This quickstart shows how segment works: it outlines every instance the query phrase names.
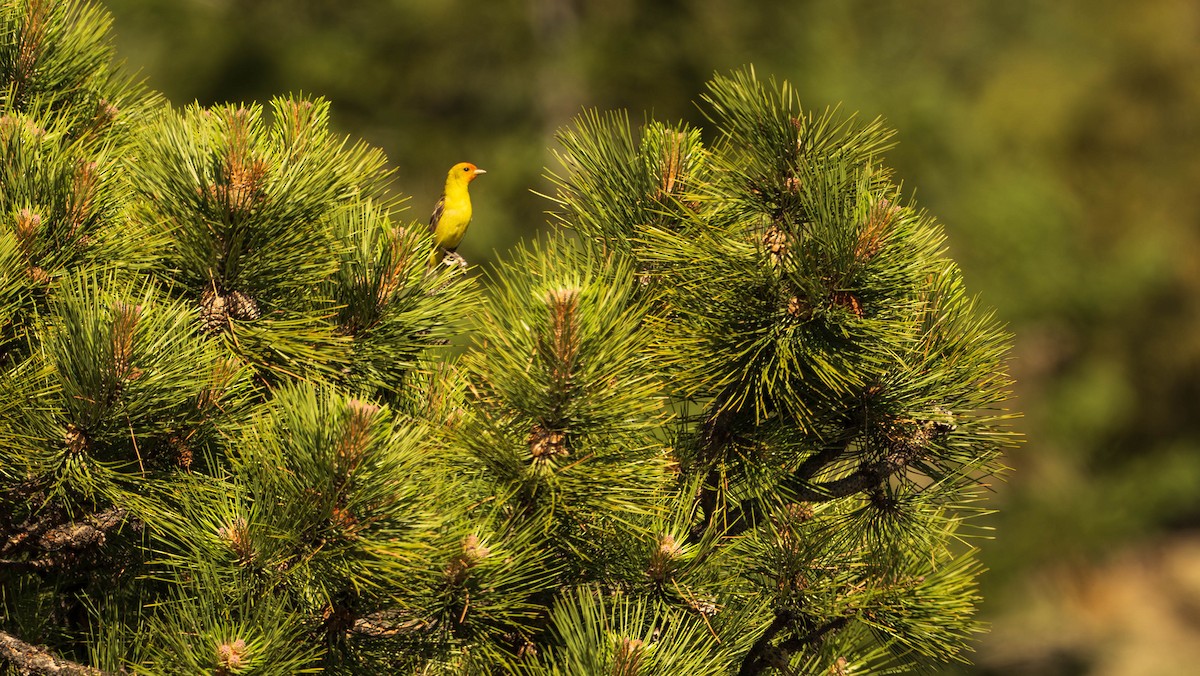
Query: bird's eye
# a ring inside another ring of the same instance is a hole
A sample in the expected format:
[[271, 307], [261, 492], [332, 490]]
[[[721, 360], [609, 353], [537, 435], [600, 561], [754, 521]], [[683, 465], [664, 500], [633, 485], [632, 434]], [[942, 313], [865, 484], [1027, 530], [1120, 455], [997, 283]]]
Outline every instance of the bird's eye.
[[468, 166], [464, 166], [463, 169], [464, 172], [466, 172], [470, 171], [470, 167]]

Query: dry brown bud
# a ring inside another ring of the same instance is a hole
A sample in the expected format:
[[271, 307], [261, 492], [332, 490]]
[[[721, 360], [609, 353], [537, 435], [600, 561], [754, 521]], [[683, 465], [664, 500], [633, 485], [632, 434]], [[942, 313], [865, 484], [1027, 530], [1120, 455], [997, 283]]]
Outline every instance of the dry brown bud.
[[462, 552], [449, 563], [444, 572], [444, 576], [450, 584], [457, 585], [466, 580], [469, 570], [488, 557], [491, 553], [489, 548], [485, 546], [476, 534], [469, 534], [462, 542]]
[[32, 256], [38, 233], [42, 226], [42, 216], [28, 208], [21, 208], [17, 215], [14, 230], [19, 245], [27, 258]]
[[193, 451], [189, 443], [187, 438], [176, 435], [172, 435], [167, 439], [168, 447], [174, 452], [176, 464], [182, 469], [187, 470], [191, 467], [193, 460]]
[[341, 532], [341, 535], [347, 538], [356, 538], [357, 534], [359, 522], [347, 507], [335, 506], [332, 510], [330, 520], [331, 524]]
[[535, 423], [527, 439], [532, 457], [536, 461], [544, 458], [567, 454], [565, 433], [561, 431], [548, 429], [539, 423]]
[[580, 344], [577, 315], [580, 289], [576, 288], [564, 288], [548, 291], [546, 300], [551, 309], [551, 334], [544, 348], [548, 348], [551, 357], [554, 381], [557, 386], [562, 387], [568, 385]]
[[464, 559], [473, 565], [486, 558], [490, 555], [490, 549], [484, 545], [479, 537], [475, 534], [469, 534], [463, 541], [462, 546]]
[[66, 427], [64, 435], [64, 440], [66, 447], [71, 454], [77, 455], [86, 452], [90, 445], [86, 434], [81, 428], [69, 423]]
[[665, 582], [669, 579], [679, 557], [683, 551], [683, 547], [669, 534], [663, 534], [659, 540], [658, 546], [651, 554], [647, 569], [647, 576], [653, 581], [660, 584]]
[[377, 302], [384, 305], [394, 293], [400, 289], [404, 281], [404, 272], [409, 262], [411, 255], [411, 251], [406, 245], [406, 232], [404, 228], [399, 228], [389, 237], [387, 265], [382, 272], [377, 292]]
[[341, 470], [348, 473], [354, 471], [364, 456], [373, 439], [372, 428], [372, 423], [379, 410], [378, 406], [357, 399], [353, 399], [348, 402], [347, 409], [348, 414], [337, 449], [337, 456]]
[[204, 409], [210, 407], [220, 400], [224, 394], [226, 389], [231, 386], [241, 370], [241, 364], [236, 358], [226, 357], [216, 361], [213, 366], [208, 385], [201, 391], [197, 401], [197, 408]]
[[96, 162], [88, 161], [78, 163], [73, 179], [71, 204], [69, 208], [68, 217], [71, 227], [71, 236], [78, 234], [79, 229], [92, 213], [99, 180]]
[[832, 300], [835, 304], [846, 309], [856, 316], [860, 318], [864, 317], [864, 311], [858, 298], [848, 291], [842, 290], [833, 293]]
[[0, 115], [0, 141], [4, 141], [19, 134], [23, 134], [35, 140], [39, 140], [45, 137], [46, 131], [42, 128], [32, 121], [22, 117], [7, 114], [5, 115]]
[[224, 541], [226, 545], [237, 557], [239, 563], [245, 564], [253, 560], [255, 552], [251, 541], [247, 523], [244, 518], [238, 517], [229, 524], [218, 528], [217, 535]]
[[788, 301], [787, 312], [791, 317], [800, 317], [806, 314], [809, 309], [807, 305], [796, 296], [792, 296]]
[[683, 152], [686, 136], [681, 132], [670, 130], [665, 130], [666, 139], [660, 160], [661, 170], [658, 199], [665, 199], [674, 194], [677, 183], [682, 183], [681, 176], [685, 159]]
[[642, 639], [619, 637], [615, 648], [612, 669], [609, 673], [612, 676], [636, 676], [640, 671], [645, 645]]
[[865, 261], [875, 256], [879, 251], [886, 236], [892, 224], [901, 210], [898, 206], [893, 205], [885, 198], [881, 198], [872, 205], [865, 222], [859, 232], [859, 236], [855, 246], [854, 254], [857, 259]]
[[113, 373], [118, 380], [133, 380], [137, 369], [132, 368], [133, 345], [136, 328], [141, 316], [142, 309], [141, 305], [129, 305], [119, 301], [114, 307], [114, 319], [110, 334], [113, 362]]
[[29, 278], [37, 284], [42, 285], [48, 284], [51, 280], [50, 275], [42, 268], [38, 266], [28, 266], [26, 269], [26, 273]]
[[94, 126], [98, 128], [106, 127], [114, 121], [118, 117], [120, 110], [106, 99], [101, 99], [98, 103], [94, 118]]

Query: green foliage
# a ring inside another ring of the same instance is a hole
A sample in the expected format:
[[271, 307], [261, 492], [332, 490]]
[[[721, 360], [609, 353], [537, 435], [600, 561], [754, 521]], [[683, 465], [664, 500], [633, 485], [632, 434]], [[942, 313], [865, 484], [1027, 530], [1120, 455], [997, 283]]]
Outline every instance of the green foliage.
[[568, 578], [594, 579], [603, 566], [598, 563], [615, 544], [609, 540], [625, 540], [641, 529], [634, 517], [652, 512], [669, 481], [659, 430], [665, 415], [662, 387], [648, 358], [649, 336], [641, 323], [646, 304], [634, 300], [628, 267], [606, 264], [562, 237], [515, 252], [513, 259], [498, 269], [491, 298], [477, 319], [476, 348], [463, 359], [470, 383], [470, 416], [462, 423], [456, 442], [473, 457], [471, 472], [480, 474], [482, 496], [505, 495], [504, 510], [538, 527]]
[[370, 198], [381, 175], [382, 155], [361, 144], [348, 148], [328, 133], [328, 103], [281, 98], [274, 101], [272, 125], [263, 125], [261, 108], [227, 106], [211, 110], [193, 107], [180, 116], [169, 114], [156, 121], [155, 133], [145, 135], [133, 178], [134, 188], [142, 198], [140, 216], [151, 236], [161, 238], [160, 273], [199, 304], [211, 331], [226, 329], [233, 348], [273, 379], [281, 375], [333, 377], [349, 362], [350, 341], [328, 320], [335, 304], [305, 292], [323, 282], [340, 267], [332, 220], [340, 209], [353, 207], [354, 200]]
[[566, 675], [573, 674], [639, 674], [665, 676], [676, 674], [716, 675], [728, 673], [736, 657], [720, 645], [717, 635], [700, 618], [676, 610], [656, 608], [649, 604], [622, 596], [611, 597], [607, 602], [602, 594], [583, 586], [575, 592], [563, 596], [551, 611], [551, 629], [555, 645], [517, 673]]
[[[762, 667], [776, 650], [803, 659], [804, 650], [782, 634], [843, 627], [849, 617], [864, 616], [894, 588], [895, 552], [905, 548], [936, 560], [961, 521], [955, 514], [968, 514], [981, 476], [997, 471], [1007, 385], [1003, 367], [1007, 338], [992, 319], [979, 316], [963, 292], [956, 267], [941, 251], [942, 232], [929, 216], [904, 202], [878, 157], [891, 135], [878, 121], [863, 125], [828, 114], [804, 114], [789, 87], [763, 83], [746, 71], [714, 80], [707, 98], [721, 135], [712, 149], [681, 143], [696, 160], [661, 163], [657, 167], [696, 167], [698, 176], [672, 175], [661, 183], [682, 186], [663, 209], [645, 208], [647, 157], [634, 154], [636, 146], [658, 151], [662, 146], [638, 143], [625, 120], [584, 116], [577, 128], [563, 135], [574, 154], [564, 158], [568, 176], [558, 178], [561, 219], [594, 241], [601, 256], [629, 257], [654, 301], [646, 319], [667, 390], [680, 399], [686, 425], [677, 450], [684, 476], [702, 479], [693, 534], [713, 527], [754, 533], [751, 561], [774, 561], [760, 569], [757, 593], [774, 595], [777, 623], [747, 660]], [[939, 634], [900, 624], [878, 637], [884, 647], [914, 642], [943, 659], [958, 654], [975, 625], [965, 612], [943, 617], [954, 630]], [[828, 530], [828, 549], [790, 551], [788, 541]], [[803, 504], [829, 501], [875, 526], [859, 531], [834, 510], [813, 510]], [[801, 535], [779, 530], [779, 520], [812, 519]], [[850, 532], [871, 537], [871, 546], [840, 536]], [[810, 570], [826, 570], [821, 595]], [[662, 128], [649, 124], [643, 138], [662, 138]], [[945, 598], [966, 598], [961, 588], [950, 586]], [[966, 565], [953, 584], [974, 578]], [[935, 650], [915, 637], [934, 638]], [[786, 591], [799, 583], [804, 593]]]
[[373, 202], [365, 200], [336, 214], [333, 223], [334, 238], [346, 246], [340, 253], [338, 269], [322, 283], [323, 294], [340, 302], [335, 320], [339, 332], [353, 338], [350, 372], [343, 378], [350, 389], [385, 393], [395, 402], [407, 401], [411, 405], [418, 405], [419, 396], [413, 395], [423, 387], [413, 380], [413, 374], [427, 371], [431, 365], [425, 362], [430, 350], [451, 340], [459, 321], [469, 313], [477, 302], [472, 288], [455, 287], [455, 302], [447, 303], [442, 293], [429, 291], [444, 288], [449, 280], [429, 281], [426, 260], [413, 254], [425, 246], [426, 228], [418, 224], [395, 225], [388, 210]]
[[585, 237], [602, 241], [608, 247], [626, 254], [633, 245], [632, 236], [639, 227], [657, 224], [667, 227], [685, 216], [677, 197], [693, 189], [688, 180], [700, 185], [705, 177], [705, 154], [698, 129], [676, 129], [657, 122], [650, 122], [639, 140], [635, 140], [627, 114], [591, 112], [581, 114], [574, 127], [560, 130], [558, 140], [564, 150], [556, 156], [568, 171], [562, 176], [552, 174], [549, 178], [558, 188], [556, 202], [560, 209], [554, 214], [560, 221]]
[[[276, 98], [268, 116], [259, 105], [157, 110], [136, 130], [58, 133], [46, 116], [69, 121], [87, 101], [44, 95], [92, 54], [103, 20], [82, 5], [30, 1], [0, 9], [13, 35], [27, 36], [43, 15], [96, 24], [53, 33], [62, 43], [37, 43], [61, 71], [5, 70], [23, 112], [7, 117], [0, 239], [0, 431], [2, 630], [65, 658], [138, 673], [583, 673], [636, 674], [884, 671], [960, 660], [974, 631], [978, 564], [969, 545], [983, 480], [999, 470], [1006, 415], [1005, 333], [966, 296], [937, 224], [903, 196], [879, 158], [891, 135], [879, 124], [803, 113], [792, 90], [742, 71], [713, 80], [706, 99], [718, 138], [706, 147], [698, 129], [650, 121], [635, 133], [625, 116], [588, 113], [564, 133], [555, 215], [562, 231], [520, 247], [480, 285], [457, 269], [425, 270], [431, 242], [422, 225], [393, 220], [399, 200], [383, 188], [382, 154], [331, 135], [325, 101]], [[466, 332], [470, 343], [457, 352], [442, 348]]]
[[382, 166], [382, 156], [362, 145], [345, 150], [342, 142], [329, 136], [327, 102], [277, 98], [273, 103], [273, 122], [265, 127], [260, 106], [203, 109], [193, 106], [179, 116], [168, 114], [145, 140], [134, 183], [149, 210], [144, 218], [165, 230], [171, 241], [161, 263], [184, 286], [200, 289], [216, 284], [248, 293], [269, 303], [325, 280], [337, 266], [326, 217], [360, 190], [351, 180], [368, 177]]
[[104, 75], [112, 56], [112, 49], [107, 40], [111, 19], [105, 11], [91, 4], [78, 2], [48, 3], [31, 0], [17, 0], [7, 5], [0, 24], [0, 34], [4, 39], [0, 51], [0, 79], [6, 86], [5, 103], [20, 111], [36, 105], [44, 110], [85, 105], [88, 99], [100, 93]]
[[143, 657], [132, 665], [132, 672], [142, 674], [251, 674], [258, 676], [316, 673], [320, 671], [315, 665], [321, 654], [316, 646], [295, 641], [303, 616], [291, 610], [277, 597], [258, 597], [247, 594], [225, 593], [218, 581], [202, 577], [177, 588], [170, 599], [157, 608], [147, 623], [144, 643], [134, 646], [134, 653]]

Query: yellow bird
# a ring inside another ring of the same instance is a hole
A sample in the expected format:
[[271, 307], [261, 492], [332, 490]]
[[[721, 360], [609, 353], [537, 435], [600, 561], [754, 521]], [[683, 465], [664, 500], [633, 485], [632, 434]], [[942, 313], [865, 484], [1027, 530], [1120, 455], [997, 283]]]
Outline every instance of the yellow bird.
[[472, 218], [472, 207], [468, 190], [468, 184], [486, 171], [467, 161], [454, 165], [448, 172], [443, 194], [435, 205], [429, 225], [436, 245], [429, 260], [430, 269], [439, 264], [447, 253], [453, 253], [461, 241]]

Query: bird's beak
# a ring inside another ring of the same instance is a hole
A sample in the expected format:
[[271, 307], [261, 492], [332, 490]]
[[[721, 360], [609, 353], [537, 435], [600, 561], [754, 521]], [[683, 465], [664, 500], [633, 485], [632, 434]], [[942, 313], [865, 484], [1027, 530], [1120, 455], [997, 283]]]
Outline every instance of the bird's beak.
[[487, 173], [487, 171], [482, 169], [475, 169], [474, 172], [475, 175], [479, 175]]

